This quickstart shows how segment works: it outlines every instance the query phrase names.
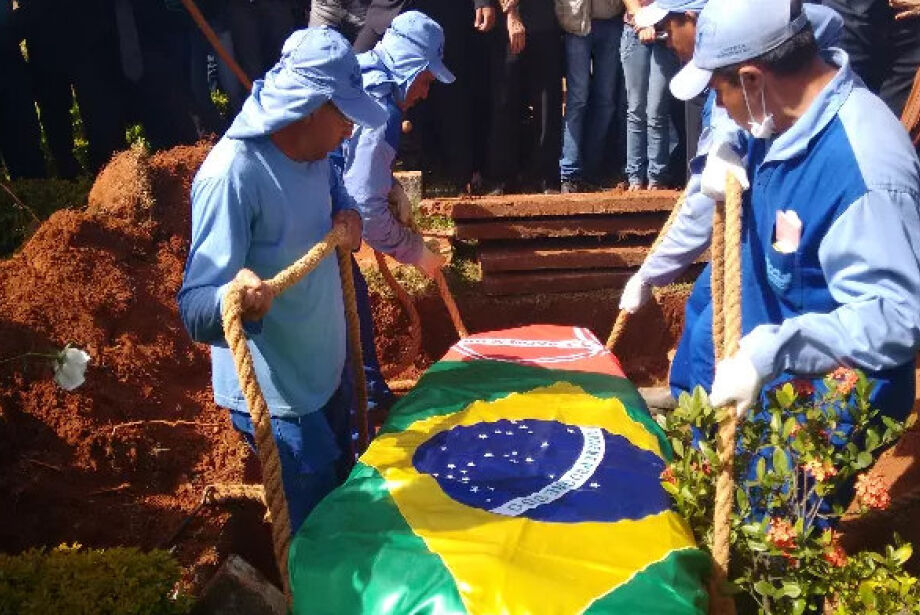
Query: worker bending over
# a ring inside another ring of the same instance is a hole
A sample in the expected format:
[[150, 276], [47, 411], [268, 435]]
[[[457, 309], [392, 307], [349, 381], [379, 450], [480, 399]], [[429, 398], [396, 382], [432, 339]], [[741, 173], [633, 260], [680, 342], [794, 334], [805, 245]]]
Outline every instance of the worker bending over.
[[[440, 25], [421, 12], [409, 11], [396, 16], [374, 49], [358, 55], [364, 90], [383, 108], [387, 118], [385, 124], [375, 127], [357, 126], [354, 133], [332, 157], [334, 166], [341, 168], [346, 189], [356, 203], [362, 219], [364, 240], [373, 248], [405, 264], [415, 265], [431, 278], [444, 263], [443, 257], [428, 248], [420, 235], [409, 227], [412, 215], [410, 200], [392, 172], [401, 134], [403, 113], [426, 97], [434, 79], [446, 84], [453, 83], [454, 77], [442, 61], [444, 35]], [[391, 395], [381, 373], [376, 355], [373, 327], [366, 282], [355, 264], [356, 293], [362, 332], [362, 345], [370, 407], [387, 406]]]
[[184, 280], [178, 299], [182, 320], [194, 340], [210, 344], [215, 402], [230, 410], [232, 424], [253, 444], [253, 429], [221, 323], [221, 305], [229, 285], [235, 281], [243, 285], [243, 319], [257, 377], [268, 406], [281, 463], [283, 484], [289, 507], [292, 533], [296, 531], [311, 508], [343, 479], [343, 470], [352, 460], [348, 411], [350, 395], [341, 384], [346, 350], [346, 325], [337, 259], [325, 258], [309, 275], [276, 298], [265, 282], [305, 254], [330, 231], [334, 222], [346, 224], [353, 248], [361, 246], [361, 220], [346, 192], [331, 170], [327, 155], [351, 134], [355, 124], [372, 129], [386, 122], [386, 114], [361, 88], [360, 69], [347, 41], [335, 31], [324, 27], [296, 31], [284, 44], [281, 59], [254, 87], [229, 130], [211, 151], [194, 179], [192, 190], [192, 236]]
[[[621, 296], [620, 308], [632, 314], [648, 301], [653, 286], [664, 286], [673, 282], [694, 263], [708, 248], [711, 238], [715, 200], [724, 200], [725, 178], [729, 173], [738, 180], [745, 191], [749, 185], [744, 160], [749, 133], [741, 128], [716, 101], [716, 90], [707, 87], [703, 94], [707, 98], [703, 106], [702, 131], [695, 158], [691, 162], [686, 199], [673, 223], [654, 252], [648, 255], [640, 269], [628, 282]], [[643, 8], [637, 15], [635, 20], [644, 27], [652, 27], [665, 34], [667, 43], [683, 63], [689, 62], [693, 56], [699, 12], [706, 6], [707, 0], [658, 0]], [[830, 59], [843, 29], [843, 20], [836, 11], [823, 6], [809, 3], [802, 7], [815, 35], [816, 42], [822, 56]], [[674, 373], [678, 375], [688, 373], [691, 365], [707, 389], [714, 375], [714, 353], [710, 338], [705, 346], [700, 339], [696, 346], [681, 344], [674, 358]], [[689, 327], [711, 328], [712, 311], [710, 279], [711, 266], [707, 265], [698, 278], [685, 308], [685, 323]], [[693, 389], [691, 384], [677, 381], [671, 387], [676, 397], [681, 391]]]
[[[810, 24], [796, 0], [711, 0], [699, 16], [693, 60], [672, 80], [671, 88], [676, 97], [687, 100], [710, 86], [717, 92], [717, 101], [737, 124], [751, 128], [744, 140], [750, 189], [744, 194], [742, 224], [742, 338], [738, 352], [717, 363], [709, 400], [716, 406], [731, 404], [742, 414], [757, 402], [763, 389], [794, 377], [814, 377], [817, 391], [823, 390], [820, 378], [840, 365], [863, 370], [877, 383], [870, 402], [886, 416], [900, 420], [910, 412], [914, 397], [914, 357], [920, 345], [920, 165], [903, 127], [882, 102], [853, 73], [846, 53], [836, 49], [827, 61], [819, 53]], [[672, 385], [687, 391], [698, 385], [710, 389], [709, 376], [690, 362], [672, 365]], [[712, 327], [700, 320], [686, 328], [680, 344], [691, 352], [711, 346]], [[846, 411], [841, 418], [843, 431], [848, 420]]]

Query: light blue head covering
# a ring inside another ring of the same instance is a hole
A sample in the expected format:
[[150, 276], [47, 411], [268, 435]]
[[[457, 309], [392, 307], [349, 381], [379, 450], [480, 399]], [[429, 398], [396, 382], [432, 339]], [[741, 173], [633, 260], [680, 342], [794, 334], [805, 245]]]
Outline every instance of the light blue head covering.
[[395, 85], [398, 89], [400, 100], [404, 100], [410, 86], [417, 76], [426, 69], [431, 71], [438, 80], [448, 84], [455, 81], [455, 77], [443, 63], [444, 34], [440, 25], [425, 14], [418, 11], [408, 11], [397, 16], [373, 50], [359, 55], [358, 60], [361, 66], [364, 85], [365, 89], [372, 93], [387, 92]]
[[635, 14], [635, 23], [638, 27], [643, 28], [652, 26], [663, 20], [670, 13], [681, 13], [690, 11], [700, 13], [706, 5], [707, 0], [657, 0], [642, 8]]
[[696, 29], [696, 40], [693, 58], [671, 81], [670, 88], [673, 95], [680, 100], [688, 100], [700, 94], [708, 85], [714, 70], [756, 58], [774, 49], [806, 28], [809, 22], [799, 0], [710, 0], [699, 16]]
[[330, 99], [343, 114], [357, 124], [371, 128], [383, 125], [387, 118], [386, 111], [365, 93], [357, 60], [346, 39], [335, 30], [325, 27], [296, 30], [284, 44], [279, 62], [261, 79], [254, 82], [252, 91], [227, 133], [230, 138], [251, 138], [270, 134], [291, 123], [308, 116]]

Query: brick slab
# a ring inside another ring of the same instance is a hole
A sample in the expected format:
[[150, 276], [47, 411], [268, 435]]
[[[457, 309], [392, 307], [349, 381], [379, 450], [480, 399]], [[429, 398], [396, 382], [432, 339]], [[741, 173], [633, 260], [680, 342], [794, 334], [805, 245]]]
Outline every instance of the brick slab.
[[503, 271], [528, 271], [552, 269], [628, 268], [640, 266], [649, 250], [647, 245], [587, 245], [583, 243], [567, 243], [546, 241], [527, 244], [501, 245], [484, 245], [480, 247], [480, 262], [484, 273]]
[[490, 197], [449, 199], [426, 199], [422, 205], [422, 211], [449, 215], [456, 220], [499, 218], [518, 218], [538, 216], [558, 216], [661, 212], [670, 212], [680, 194], [676, 191], [640, 191], [636, 192], [610, 191], [609, 192], [561, 195], [507, 195]]
[[574, 271], [570, 270], [527, 272], [497, 273], [483, 277], [482, 288], [485, 293], [491, 295], [509, 295], [578, 292], [608, 288], [622, 289], [634, 271], [613, 269], [608, 270]]
[[666, 216], [662, 213], [650, 214], [624, 214], [616, 216], [573, 216], [557, 218], [539, 218], [519, 220], [504, 219], [496, 220], [468, 220], [456, 223], [455, 236], [459, 239], [493, 240], [579, 237], [652, 237], [657, 235], [665, 220]]

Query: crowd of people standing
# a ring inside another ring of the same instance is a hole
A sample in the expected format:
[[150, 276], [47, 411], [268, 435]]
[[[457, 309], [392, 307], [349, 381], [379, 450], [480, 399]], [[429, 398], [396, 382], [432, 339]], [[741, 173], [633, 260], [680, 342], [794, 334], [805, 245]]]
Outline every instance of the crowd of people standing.
[[[258, 79], [274, 63], [287, 36], [298, 28], [327, 25], [337, 29], [361, 52], [373, 48], [395, 16], [412, 8], [428, 14], [445, 29], [445, 59], [458, 77], [452, 88], [434, 85], [429, 100], [408, 116], [416, 130], [402, 144], [408, 165], [428, 171], [447, 192], [502, 193], [508, 191], [585, 192], [621, 183], [633, 190], [683, 184], [686, 154], [692, 155], [698, 133], [700, 101], [679, 104], [666, 88], [679, 62], [654, 28], [638, 28], [632, 18], [649, 0], [312, 0], [198, 0], [198, 6], [222, 42], [250, 79]], [[126, 127], [139, 124], [153, 149], [167, 148], [224, 132], [247, 96], [243, 86], [215, 54], [179, 0], [0, 0], [0, 61], [5, 77], [0, 84], [0, 156], [10, 177], [74, 176], [98, 171], [114, 152], [126, 147]], [[920, 61], [920, 27], [912, 0], [824, 0], [844, 16], [846, 27], [841, 44], [852, 56], [856, 72], [899, 114]], [[74, 155], [74, 108], [78, 110], [89, 151], [80, 162]], [[226, 94], [227, 108], [217, 109], [214, 91]]]

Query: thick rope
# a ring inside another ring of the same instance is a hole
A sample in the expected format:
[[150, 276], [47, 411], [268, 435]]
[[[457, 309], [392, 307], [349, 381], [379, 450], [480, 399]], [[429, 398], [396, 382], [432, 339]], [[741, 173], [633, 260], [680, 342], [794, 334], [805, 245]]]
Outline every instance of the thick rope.
[[[652, 255], [666, 236], [669, 230], [678, 216], [687, 196], [687, 190], [685, 189], [676, 202], [667, 219], [653, 243], [646, 258]], [[618, 313], [606, 343], [607, 350], [612, 351], [618, 342], [622, 335], [631, 314], [622, 309]]]
[[337, 249], [342, 286], [343, 298], [346, 309], [347, 339], [349, 346], [349, 355], [354, 381], [354, 389], [357, 396], [357, 418], [359, 438], [358, 445], [360, 454], [367, 449], [369, 442], [367, 409], [368, 405], [367, 383], [364, 371], [364, 364], [363, 351], [361, 343], [360, 322], [357, 310], [356, 291], [354, 284], [351, 252], [340, 244]]
[[[222, 314], [225, 336], [233, 356], [242, 391], [246, 400], [254, 430], [256, 449], [261, 465], [265, 498], [272, 521], [272, 535], [274, 552], [281, 575], [285, 595], [291, 600], [288, 567], [288, 555], [291, 534], [290, 519], [282, 481], [280, 460], [271, 424], [269, 411], [257, 379], [242, 323], [242, 307], [243, 289], [233, 282], [225, 295]], [[345, 226], [337, 225], [302, 258], [266, 282], [276, 296], [295, 284], [311, 271], [340, 244], [348, 241]], [[357, 321], [357, 310], [354, 299], [355, 293], [349, 260], [346, 266], [340, 266], [347, 319], [349, 323], [349, 340], [353, 359], [357, 356], [356, 384], [359, 394], [358, 421], [364, 428], [362, 442], [366, 441], [367, 414], [365, 389], [359, 337], [353, 334], [353, 323]]]
[[902, 123], [909, 134], [915, 147], [920, 141], [920, 70], [918, 70], [915, 76], [912, 87], [904, 107], [900, 118]]
[[[418, 311], [415, 307], [412, 298], [398, 282], [393, 275], [387, 263], [383, 254], [375, 250], [374, 254], [378, 268], [390, 289], [394, 292], [398, 300], [402, 304], [409, 319], [409, 340], [400, 362], [393, 366], [381, 370], [384, 378], [389, 381], [407, 370], [418, 358], [421, 346], [421, 320]], [[394, 383], [389, 383], [392, 390]]]
[[[438, 270], [434, 278], [437, 285], [442, 300], [448, 312], [459, 338], [462, 339], [469, 335], [467, 328], [463, 322], [455, 300], [450, 290], [442, 271]], [[421, 231], [414, 219], [410, 219], [408, 225], [411, 230], [421, 235]]]
[[469, 333], [461, 318], [457, 305], [453, 296], [450, 291], [449, 287], [443, 272], [439, 269], [435, 275], [435, 281], [438, 287], [439, 293], [447, 309], [455, 329], [460, 339], [468, 337]]
[[[713, 327], [714, 347], [718, 358], [731, 356], [737, 351], [741, 336], [741, 212], [742, 190], [740, 185], [732, 176], [727, 179], [725, 204], [718, 203], [714, 219], [712, 261]], [[714, 510], [713, 557], [715, 565], [710, 591], [712, 612], [727, 615], [735, 615], [735, 605], [732, 597], [723, 594], [722, 587], [728, 577], [731, 541], [731, 521], [735, 489], [733, 471], [738, 419], [734, 406], [720, 409], [724, 416], [719, 428], [717, 446], [721, 469], [717, 478]], [[716, 246], [717, 236], [724, 246]]]

